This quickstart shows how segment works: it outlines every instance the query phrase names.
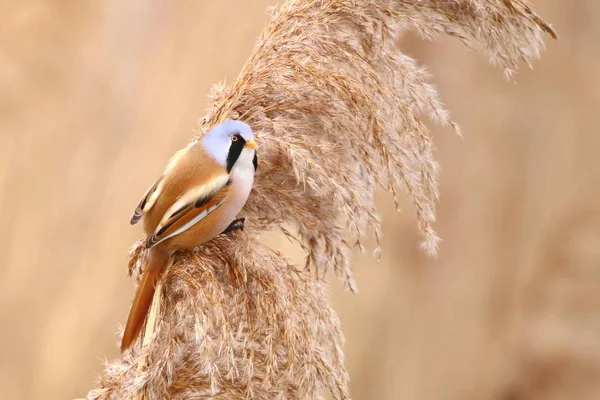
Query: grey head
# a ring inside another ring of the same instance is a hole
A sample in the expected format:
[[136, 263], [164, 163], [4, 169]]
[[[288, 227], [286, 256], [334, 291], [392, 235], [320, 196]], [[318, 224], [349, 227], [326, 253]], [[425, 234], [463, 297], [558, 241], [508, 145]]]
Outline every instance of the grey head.
[[254, 152], [254, 162], [256, 170], [256, 158], [254, 138], [252, 130], [250, 126], [242, 121], [234, 120], [229, 120], [215, 126], [201, 139], [203, 145], [210, 156], [230, 172], [243, 151], [250, 151]]

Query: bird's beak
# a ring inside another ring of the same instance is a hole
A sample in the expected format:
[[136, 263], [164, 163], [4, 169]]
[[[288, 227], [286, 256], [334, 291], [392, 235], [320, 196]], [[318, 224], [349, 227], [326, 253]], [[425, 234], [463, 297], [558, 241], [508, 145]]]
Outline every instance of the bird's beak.
[[258, 147], [257, 146], [254, 140], [250, 140], [245, 143], [245, 147], [254, 149]]

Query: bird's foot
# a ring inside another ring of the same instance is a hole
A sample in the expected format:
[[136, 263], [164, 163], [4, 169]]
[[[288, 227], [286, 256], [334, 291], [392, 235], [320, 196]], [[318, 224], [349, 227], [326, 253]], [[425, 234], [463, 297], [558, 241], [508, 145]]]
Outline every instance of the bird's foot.
[[242, 218], [238, 218], [233, 221], [221, 234], [227, 234], [234, 231], [239, 230], [243, 230], [244, 228], [245, 219], [243, 216]]

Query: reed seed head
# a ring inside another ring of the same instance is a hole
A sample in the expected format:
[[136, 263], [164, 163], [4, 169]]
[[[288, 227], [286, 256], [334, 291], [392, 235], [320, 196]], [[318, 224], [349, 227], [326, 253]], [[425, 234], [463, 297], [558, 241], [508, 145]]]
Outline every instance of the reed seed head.
[[[88, 399], [128, 398], [141, 390], [149, 398], [187, 398], [214, 397], [223, 399], [254, 398], [259, 399], [320, 398], [325, 388], [337, 399], [349, 399], [348, 376], [343, 364], [342, 337], [338, 320], [326, 297], [322, 274], [332, 268], [350, 290], [355, 288], [350, 267], [350, 254], [369, 236], [380, 237], [380, 222], [374, 202], [374, 191], [382, 187], [397, 198], [401, 189], [411, 197], [425, 249], [435, 255], [439, 239], [434, 230], [438, 167], [433, 156], [433, 143], [424, 119], [458, 128], [444, 108], [425, 68], [397, 49], [397, 39], [408, 29], [429, 40], [444, 33], [482, 50], [510, 75], [520, 62], [529, 62], [540, 54], [543, 34], [557, 35], [521, 0], [289, 0], [277, 9], [237, 80], [230, 87], [216, 86], [213, 92], [214, 103], [200, 125], [199, 137], [218, 122], [231, 118], [246, 121], [256, 133], [260, 160], [254, 189], [244, 210], [246, 232], [218, 238], [193, 252], [180, 253], [164, 279], [163, 304], [152, 342], [141, 350], [137, 347], [109, 366]], [[285, 233], [297, 239], [307, 252], [307, 268], [298, 268], [283, 256], [247, 235], [285, 225]], [[132, 255], [132, 270], [138, 275], [144, 254], [138, 244]], [[137, 366], [141, 359], [148, 365], [139, 373]]]

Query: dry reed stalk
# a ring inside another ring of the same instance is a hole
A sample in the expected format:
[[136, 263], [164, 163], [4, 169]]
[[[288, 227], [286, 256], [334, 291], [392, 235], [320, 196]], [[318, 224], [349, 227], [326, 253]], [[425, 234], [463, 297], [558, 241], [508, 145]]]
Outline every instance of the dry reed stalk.
[[[214, 104], [200, 126], [201, 134], [222, 119], [237, 118], [247, 121], [255, 130], [260, 146], [260, 162], [255, 188], [243, 213], [247, 218], [247, 232], [257, 233], [285, 223], [297, 227], [297, 232], [283, 231], [297, 239], [307, 251], [307, 268], [294, 267], [283, 255], [258, 243], [245, 233], [219, 238], [193, 252], [179, 254], [165, 278], [158, 324], [150, 343], [109, 364], [96, 389], [87, 394], [89, 399], [130, 398], [144, 388], [147, 398], [321, 398], [322, 389], [328, 389], [336, 399], [349, 399], [347, 373], [344, 367], [339, 322], [326, 297], [321, 274], [332, 268], [350, 289], [355, 289], [349, 264], [350, 252], [370, 233], [379, 238], [380, 225], [373, 199], [374, 191], [382, 185], [395, 196], [400, 187], [412, 197], [425, 249], [434, 255], [438, 240], [433, 228], [437, 195], [437, 166], [432, 155], [433, 144], [422, 117], [458, 128], [443, 108], [424, 68], [398, 50], [395, 39], [410, 28], [429, 40], [442, 32], [458, 38], [469, 46], [479, 44], [492, 60], [511, 74], [520, 62], [536, 58], [543, 46], [542, 33], [556, 34], [521, 0], [289, 0], [277, 10], [237, 80], [231, 86], [214, 89]], [[138, 244], [131, 257], [134, 273], [139, 274], [143, 252]], [[145, 372], [137, 371], [139, 359], [148, 360]]]

